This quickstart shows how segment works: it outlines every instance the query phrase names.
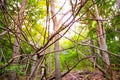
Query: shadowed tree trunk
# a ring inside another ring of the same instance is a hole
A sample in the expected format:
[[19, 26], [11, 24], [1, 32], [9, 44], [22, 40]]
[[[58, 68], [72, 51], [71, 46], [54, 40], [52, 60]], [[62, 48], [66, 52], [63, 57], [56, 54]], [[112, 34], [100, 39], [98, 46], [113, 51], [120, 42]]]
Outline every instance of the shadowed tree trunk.
[[[61, 74], [60, 69], [60, 65], [59, 52], [55, 52], [55, 75], [56, 80], [61, 80]], [[53, 22], [54, 32], [57, 31], [59, 24], [57, 20], [57, 18], [55, 14], [56, 14], [55, 9], [55, 0], [51, 0], [51, 6], [50, 4], [51, 8], [51, 13]], [[56, 51], [59, 50], [59, 41], [56, 41], [54, 46], [54, 50]], [[59, 38], [59, 35], [57, 34], [54, 39], [55, 39], [55, 40]]]

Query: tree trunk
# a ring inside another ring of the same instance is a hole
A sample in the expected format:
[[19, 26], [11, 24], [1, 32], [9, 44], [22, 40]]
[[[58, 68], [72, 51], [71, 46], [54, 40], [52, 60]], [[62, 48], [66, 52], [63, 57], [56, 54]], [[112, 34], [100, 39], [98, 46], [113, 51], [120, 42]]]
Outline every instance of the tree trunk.
[[[15, 20], [15, 26], [16, 24], [15, 28], [16, 32], [15, 35], [16, 33], [14, 43], [12, 56], [13, 58], [18, 55], [19, 55], [20, 42], [21, 34], [22, 25], [24, 17], [24, 12], [26, 4], [26, 0], [22, 0], [22, 4], [19, 12], [18, 15]], [[16, 71], [12, 71], [14, 72], [11, 72], [10, 76], [10, 80], [19, 80], [19, 77]], [[16, 58], [12, 64], [14, 67], [16, 65], [19, 59], [20, 58]]]
[[[12, 57], [14, 57], [18, 55], [19, 55], [20, 41], [21, 36], [22, 24], [24, 20], [24, 12], [26, 4], [26, 0], [22, 0], [22, 4], [19, 12], [17, 18], [16, 16], [15, 25], [16, 25], [15, 28], [16, 31], [15, 36], [14, 44], [13, 48], [13, 52]], [[17, 59], [13, 62], [17, 62], [19, 60]]]
[[[107, 51], [106, 36], [106, 35], [105, 31], [104, 26], [103, 26], [101, 21], [100, 20], [99, 22], [100, 18], [98, 10], [96, 3], [94, 6], [96, 15], [97, 22], [98, 24], [97, 31], [97, 35], [100, 49], [102, 49], [101, 53], [102, 51], [102, 58], [105, 64], [104, 64], [106, 71], [105, 70], [106, 74], [106, 78], [109, 80], [113, 80], [112, 79], [110, 71], [110, 65], [109, 54], [106, 52], [104, 51]], [[95, 0], [94, 1], [95, 3]]]
[[[55, 52], [55, 75], [56, 80], [61, 80], [61, 74], [60, 69], [60, 65], [59, 52]], [[56, 15], [54, 14], [56, 13], [55, 10], [55, 0], [51, 0], [51, 6], [50, 4], [51, 8], [51, 13], [53, 22], [54, 30], [55, 31], [57, 31], [59, 25], [57, 19]], [[59, 41], [56, 41], [54, 46], [54, 50], [56, 51], [59, 50]], [[59, 38], [59, 37], [58, 33], [55, 37], [55, 40]]]
[[[28, 76], [27, 80], [35, 80], [36, 77], [38, 72], [39, 68], [43, 62], [44, 60], [45, 55], [41, 56], [43, 57], [38, 58], [38, 60], [34, 66], [34, 68], [31, 73], [29, 77]], [[44, 51], [40, 54], [45, 54], [45, 51]]]
[[[60, 63], [59, 52], [55, 52], [54, 55], [55, 53], [55, 74], [56, 80], [61, 80], [61, 76], [60, 67]], [[56, 43], [55, 41], [55, 46], [54, 50], [57, 51], [59, 50], [59, 41], [57, 41]], [[55, 40], [58, 38], [58, 35], [56, 35]]]
[[[94, 47], [91, 47], [90, 45], [90, 49], [91, 53], [93, 56], [91, 59], [92, 64], [93, 63], [94, 68], [95, 70], [96, 62], [96, 58], [95, 51]], [[94, 42], [91, 38], [90, 40], [90, 44], [93, 45], [94, 45]]]
[[34, 60], [36, 60], [36, 61], [33, 62], [32, 65], [31, 73], [32, 72], [33, 72], [35, 68], [37, 62], [36, 62], [37, 60], [37, 56], [38, 55], [34, 55], [33, 57], [33, 61]]
[[[52, 54], [49, 54], [47, 58], [46, 59], [46, 63], [48, 67], [47, 68], [47, 75], [51, 75], [50, 74], [52, 71]], [[47, 52], [51, 52], [53, 50], [49, 49], [53, 47], [51, 47], [50, 46], [47, 50]]]

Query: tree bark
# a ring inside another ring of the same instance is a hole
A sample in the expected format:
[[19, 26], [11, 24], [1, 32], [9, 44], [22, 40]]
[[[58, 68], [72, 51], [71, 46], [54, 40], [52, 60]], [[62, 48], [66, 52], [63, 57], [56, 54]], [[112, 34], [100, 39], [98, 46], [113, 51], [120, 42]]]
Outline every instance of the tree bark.
[[[40, 57], [34, 67], [34, 69], [31, 73], [29, 77], [28, 76], [27, 80], [35, 80], [36, 76], [38, 72], [39, 67], [40, 67], [44, 60], [45, 55], [41, 56], [43, 57]], [[45, 54], [45, 51], [43, 51], [43, 54]]]
[[[110, 71], [110, 65], [109, 54], [103, 51], [107, 51], [106, 37], [106, 35], [104, 27], [101, 21], [99, 21], [100, 19], [99, 12], [96, 4], [94, 4], [95, 14], [96, 12], [96, 17], [98, 25], [97, 30], [97, 35], [100, 49], [102, 49], [101, 54], [102, 52], [102, 58], [105, 64], [104, 64], [106, 71], [105, 70], [106, 74], [106, 78], [109, 80], [113, 80], [112, 79]], [[95, 3], [95, 0], [94, 1]]]
[[[13, 58], [18, 55], [19, 55], [20, 41], [21, 35], [22, 25], [24, 18], [24, 12], [26, 4], [26, 0], [22, 0], [22, 2], [20, 10], [18, 13], [18, 15], [15, 20], [15, 26], [16, 24], [15, 28], [16, 32], [15, 35], [16, 33], [14, 43], [12, 56]], [[10, 80], [19, 80], [19, 77], [16, 71], [13, 71], [10, 75]], [[12, 64], [14, 67], [15, 63], [16, 65], [17, 63], [19, 59], [20, 58], [16, 58], [13, 62]]]
[[[15, 29], [16, 30], [14, 44], [13, 48], [13, 52], [12, 57], [14, 57], [18, 55], [19, 55], [20, 41], [21, 36], [22, 24], [24, 20], [24, 12], [26, 4], [26, 0], [22, 0], [22, 4], [19, 12], [18, 15], [15, 20], [15, 26], [16, 24]], [[18, 59], [14, 61], [15, 62], [19, 61], [18, 60]]]
[[[96, 62], [96, 58], [95, 51], [94, 47], [91, 47], [90, 45], [90, 49], [91, 53], [93, 56], [91, 59], [91, 60], [93, 63], [94, 68], [95, 70]], [[94, 42], [91, 38], [90, 40], [90, 44], [93, 45], [94, 45]]]
[[[54, 54], [55, 54], [55, 76], [56, 80], [61, 80], [61, 76], [60, 67], [60, 63], [59, 52], [55, 52]], [[50, 4], [51, 8], [51, 14], [53, 22], [54, 30], [55, 31], [57, 31], [59, 24], [57, 20], [57, 18], [55, 14], [56, 14], [55, 11], [55, 0], [51, 0], [51, 6]], [[56, 51], [59, 50], [59, 41], [56, 41], [54, 46], [54, 50]], [[55, 40], [59, 38], [59, 37], [58, 33], [55, 37]]]
[[36, 65], [37, 62], [35, 62], [37, 61], [37, 57], [37, 55], [34, 55], [33, 57], [33, 61], [34, 60], [36, 60], [32, 63], [32, 67], [31, 71], [32, 73], [35, 69]]

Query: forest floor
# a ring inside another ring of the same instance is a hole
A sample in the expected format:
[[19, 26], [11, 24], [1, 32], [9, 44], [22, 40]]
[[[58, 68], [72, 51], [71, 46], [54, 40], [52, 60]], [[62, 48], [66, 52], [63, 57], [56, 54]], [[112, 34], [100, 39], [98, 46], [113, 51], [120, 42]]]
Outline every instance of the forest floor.
[[[92, 72], [88, 70], [84, 70], [86, 71], [72, 71], [70, 72], [61, 79], [64, 80], [105, 80], [104, 75], [101, 75], [103, 74], [99, 71], [94, 71]], [[114, 80], [120, 80], [120, 71], [113, 71], [113, 74]], [[0, 80], [9, 80], [8, 77], [9, 76], [2, 76], [4, 77], [0, 76]], [[26, 80], [27, 79], [27, 75], [25, 79], [25, 77], [23, 77], [19, 80]], [[41, 79], [39, 78], [37, 78], [37, 80]], [[44, 78], [43, 80], [45, 80]]]
[[[96, 71], [92, 72], [88, 70], [84, 71], [72, 71], [62, 78], [62, 80], [105, 80], [104, 75], [101, 75], [103, 74], [99, 71]], [[114, 80], [120, 80], [120, 71], [114, 71], [113, 74]]]

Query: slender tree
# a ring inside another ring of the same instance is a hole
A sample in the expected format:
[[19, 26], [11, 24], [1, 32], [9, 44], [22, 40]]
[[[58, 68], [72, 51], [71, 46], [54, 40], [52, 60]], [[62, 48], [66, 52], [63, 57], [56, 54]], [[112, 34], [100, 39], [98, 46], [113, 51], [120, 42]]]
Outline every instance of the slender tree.
[[[21, 32], [22, 28], [22, 24], [24, 20], [24, 13], [26, 4], [26, 0], [22, 0], [21, 8], [20, 9], [18, 13], [18, 15], [15, 20], [14, 25], [15, 23], [15, 38], [14, 43], [12, 56], [13, 58], [19, 55], [20, 44]], [[14, 71], [11, 75], [11, 80], [18, 80], [17, 73], [15, 72]], [[17, 58], [14, 60], [13, 67], [15, 63], [16, 65], [17, 63], [19, 59], [20, 58]]]
[[[56, 32], [58, 28], [59, 25], [58, 20], [56, 16], [55, 7], [55, 0], [51, 0], [51, 6], [50, 4], [51, 9], [51, 13], [53, 22], [54, 32]], [[60, 66], [60, 63], [59, 52], [54, 52], [55, 54], [55, 74], [56, 80], [61, 80]], [[57, 41], [53, 44], [56, 44], [54, 45], [54, 49], [55, 51], [59, 50], [59, 41]], [[59, 38], [59, 35], [57, 34], [54, 39], [55, 39], [55, 40]]]
[[[100, 49], [103, 51], [101, 51], [102, 53], [102, 57], [105, 64], [104, 67], [105, 65], [106, 71], [106, 77], [111, 80], [113, 80], [109, 78], [111, 78], [110, 73], [111, 75], [110, 70], [110, 65], [109, 54], [106, 52], [104, 51], [108, 51], [106, 41], [106, 35], [104, 26], [102, 25], [102, 21], [100, 21], [101, 18], [100, 17], [98, 9], [97, 4], [94, 4], [95, 14], [96, 12], [95, 18], [96, 16], [98, 26], [97, 29], [97, 35]], [[95, 0], [93, 1], [96, 2]]]

